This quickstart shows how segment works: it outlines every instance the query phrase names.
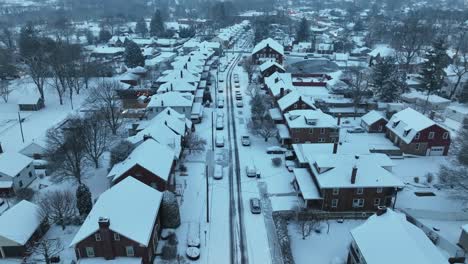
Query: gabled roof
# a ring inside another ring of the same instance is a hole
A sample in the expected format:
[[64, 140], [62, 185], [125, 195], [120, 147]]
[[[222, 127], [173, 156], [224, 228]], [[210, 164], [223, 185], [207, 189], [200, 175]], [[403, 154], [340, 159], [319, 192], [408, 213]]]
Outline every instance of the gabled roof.
[[[439, 250], [430, 240], [423, 231], [406, 220], [406, 215], [395, 212], [390, 209], [386, 209], [387, 211], [381, 215], [374, 215], [368, 218], [366, 222], [359, 226], [351, 230], [351, 234], [367, 264], [383, 264], [406, 263], [443, 264], [449, 264], [447, 258], [443, 256]], [[376, 243], [377, 239], [380, 242]]]
[[33, 159], [19, 153], [13, 152], [6, 152], [2, 154], [0, 154], [0, 175], [8, 176], [10, 177], [14, 177], [33, 162]]
[[[337, 122], [333, 116], [324, 113], [319, 109], [317, 110], [293, 110], [286, 113], [284, 115], [289, 128], [337, 128]], [[306, 122], [309, 120], [314, 120], [314, 123]]]
[[284, 72], [285, 70], [283, 66], [278, 63], [274, 60], [269, 60], [267, 61], [266, 61], [259, 66], [260, 71], [263, 72], [271, 67], [275, 66], [280, 69]]
[[187, 70], [188, 69], [173, 69], [175, 70], [170, 70], [166, 72], [163, 76], [160, 76], [157, 80], [157, 82], [161, 83], [168, 82], [172, 80], [180, 79], [190, 83], [195, 83], [200, 81], [201, 77], [200, 75]]
[[386, 118], [380, 113], [374, 110], [373, 110], [369, 112], [368, 113], [361, 117], [361, 120], [367, 124], [367, 125], [371, 125], [378, 121], [382, 119], [386, 120]]
[[316, 109], [315, 105], [314, 104], [314, 100], [310, 97], [305, 96], [296, 91], [292, 91], [281, 98], [277, 101], [279, 108], [283, 111], [287, 108], [296, 103], [300, 100], [311, 107], [312, 109]]
[[160, 85], [157, 91], [157, 93], [164, 93], [172, 91], [183, 92], [192, 92], [196, 90], [197, 88], [196, 86], [185, 81], [180, 79], [175, 79], [177, 80], [172, 80], [168, 82], [164, 83]]
[[127, 171], [137, 165], [142, 167], [166, 181], [167, 181], [171, 172], [172, 165], [174, 158], [174, 150], [163, 144], [159, 143], [153, 139], [147, 139], [133, 150], [131, 154], [123, 161], [114, 165], [107, 177], [114, 181], [120, 178]]
[[188, 107], [192, 106], [194, 100], [194, 96], [192, 94], [188, 93], [182, 93], [174, 91], [173, 92], [169, 92], [160, 94], [156, 94], [152, 96], [150, 102], [148, 103], [147, 108], [156, 107]]
[[0, 216], [0, 236], [9, 242], [3, 241], [0, 246], [12, 246], [25, 245], [26, 243], [31, 237], [41, 224], [44, 218], [40, 216], [40, 210], [38, 206], [26, 200], [23, 200], [5, 212]]
[[388, 129], [394, 133], [406, 143], [410, 143], [416, 135], [419, 132], [429, 127], [435, 125], [439, 125], [424, 115], [411, 108], [407, 108], [394, 114], [386, 125], [387, 129]]
[[284, 48], [281, 44], [274, 40], [270, 38], [267, 38], [258, 43], [254, 48], [252, 52], [252, 54], [254, 54], [268, 46], [282, 55], [284, 55]]
[[[354, 155], [344, 154], [316, 154], [308, 155], [307, 158], [311, 170], [314, 174], [320, 188], [354, 188], [377, 187], [397, 187], [404, 186], [403, 182], [386, 169], [392, 167], [393, 163], [390, 158], [384, 154], [376, 153], [371, 154]], [[354, 185], [350, 180], [354, 166], [358, 169]]]
[[108, 218], [110, 222], [109, 228], [113, 231], [129, 239], [145, 246], [148, 246], [151, 238], [152, 231], [156, 221], [162, 197], [162, 193], [131, 177], [127, 177], [123, 181], [101, 194], [99, 198], [86, 218], [83, 224], [71, 242], [70, 247], [75, 245], [99, 230], [99, 226], [98, 222], [100, 218]]
[[282, 88], [283, 88], [285, 93], [296, 90], [296, 89], [293, 85], [291, 73], [281, 73], [275, 72], [270, 76], [266, 78], [265, 79], [265, 84], [273, 95], [273, 96], [277, 96], [280, 95], [281, 89]]

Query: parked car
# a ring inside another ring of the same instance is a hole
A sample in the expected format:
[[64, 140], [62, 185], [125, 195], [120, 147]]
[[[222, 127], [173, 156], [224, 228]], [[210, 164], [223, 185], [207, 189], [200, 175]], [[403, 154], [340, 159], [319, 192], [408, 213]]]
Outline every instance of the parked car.
[[236, 94], [236, 100], [242, 100], [242, 95], [240, 94]]
[[222, 118], [217, 118], [216, 123], [216, 130], [220, 130], [224, 129], [224, 119]]
[[295, 167], [296, 169], [296, 165], [295, 162], [290, 160], [286, 160], [285, 162], [285, 166], [289, 172], [292, 172]]
[[239, 83], [235, 83], [235, 88], [240, 88], [240, 84]]
[[216, 117], [219, 118], [224, 118], [224, 112], [222, 111], [216, 111]]
[[224, 82], [224, 77], [221, 77], [217, 80], [220, 82]]
[[243, 106], [243, 102], [242, 101], [238, 101], [237, 100], [236, 105], [238, 108], [242, 108]]
[[250, 209], [253, 214], [260, 214], [261, 212], [261, 204], [260, 199], [256, 198], [251, 198], [250, 201]]
[[283, 154], [287, 152], [287, 149], [282, 147], [276, 146], [271, 147], [267, 148], [267, 154]]
[[216, 134], [215, 143], [216, 147], [224, 147], [224, 136], [220, 134]]
[[220, 98], [222, 99], [218, 99], [218, 103], [217, 104], [218, 108], [224, 108], [224, 99]]
[[364, 133], [365, 131], [363, 128], [359, 127], [355, 127], [353, 128], [347, 129], [347, 132], [350, 133]]
[[222, 179], [223, 177], [223, 167], [221, 165], [217, 164], [216, 164], [214, 168], [213, 178], [216, 179]]
[[256, 177], [257, 175], [257, 171], [255, 167], [256, 166], [251, 165], [247, 165], [249, 166], [246, 166], [246, 175], [249, 177]]
[[293, 160], [295, 159], [295, 155], [293, 151], [287, 151], [285, 154], [285, 160]]
[[243, 146], [250, 146], [251, 143], [250, 138], [249, 136], [242, 136], [241, 138], [241, 142]]
[[0, 206], [4, 205], [5, 203], [5, 202], [1, 197], [0, 199]]
[[218, 93], [223, 93], [224, 91], [225, 90], [221, 87], [218, 87]]

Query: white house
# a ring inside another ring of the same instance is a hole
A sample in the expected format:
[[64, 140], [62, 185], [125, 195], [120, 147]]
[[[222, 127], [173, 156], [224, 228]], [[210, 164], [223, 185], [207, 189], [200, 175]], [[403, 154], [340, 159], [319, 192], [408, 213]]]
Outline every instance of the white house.
[[150, 119], [155, 116], [162, 111], [168, 107], [170, 107], [179, 113], [184, 114], [187, 118], [191, 117], [192, 110], [192, 106], [194, 101], [194, 95], [190, 93], [183, 93], [177, 92], [171, 91], [173, 92], [168, 92], [160, 94], [156, 94], [151, 97], [151, 99], [146, 108], [147, 114]]
[[7, 152], [0, 155], [0, 192], [13, 192], [26, 187], [36, 178], [36, 176], [33, 163], [33, 159], [21, 154], [13, 152]]

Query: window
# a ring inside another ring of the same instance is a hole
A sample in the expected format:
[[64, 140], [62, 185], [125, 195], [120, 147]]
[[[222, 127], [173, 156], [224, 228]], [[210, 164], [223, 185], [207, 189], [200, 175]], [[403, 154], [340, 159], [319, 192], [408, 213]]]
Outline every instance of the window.
[[339, 193], [339, 188], [334, 188], [333, 191], [333, 195], [338, 195]]
[[338, 204], [338, 199], [333, 199], [331, 205], [332, 208], [336, 208]]
[[380, 198], [375, 198], [374, 201], [374, 206], [377, 206], [375, 207], [380, 206]]
[[448, 132], [444, 132], [443, 135], [443, 139], [447, 139], [449, 134]]
[[418, 143], [416, 143], [415, 148], [417, 150], [419, 150], [420, 144]]
[[417, 134], [416, 132], [415, 139], [419, 139], [420, 137], [420, 133], [418, 132]]
[[101, 237], [100, 233], [96, 233], [95, 236], [95, 240], [97, 241], [101, 241]]
[[363, 194], [363, 188], [358, 188], [357, 190], [357, 194]]
[[19, 183], [19, 187], [22, 187], [23, 185], [23, 183], [20, 179]]
[[133, 257], [134, 255], [134, 250], [133, 246], [126, 246], [126, 255], [129, 257]]
[[353, 207], [356, 208], [360, 208], [364, 206], [364, 199], [353, 199]]
[[321, 128], [320, 130], [320, 134], [324, 134], [325, 132], [325, 128]]
[[321, 142], [325, 142], [325, 139], [323, 138], [319, 138], [319, 140], [317, 141]]
[[120, 241], [120, 235], [117, 233], [113, 233], [114, 239], [116, 241]]
[[382, 193], [383, 189], [384, 188], [377, 188], [376, 192], [378, 193]]
[[309, 134], [313, 134], [314, 129], [313, 131], [313, 129], [309, 129]]
[[92, 247], [87, 247], [85, 248], [87, 257], [95, 257], [94, 248]]
[[293, 140], [297, 143], [299, 142], [299, 139], [298, 140], [297, 138]]
[[31, 179], [32, 176], [32, 172], [29, 172], [28, 174]]
[[294, 104], [294, 108], [297, 109], [298, 105], [296, 104], [298, 103]]
[[429, 132], [428, 140], [429, 139], [433, 139], [435, 135], [435, 132]]

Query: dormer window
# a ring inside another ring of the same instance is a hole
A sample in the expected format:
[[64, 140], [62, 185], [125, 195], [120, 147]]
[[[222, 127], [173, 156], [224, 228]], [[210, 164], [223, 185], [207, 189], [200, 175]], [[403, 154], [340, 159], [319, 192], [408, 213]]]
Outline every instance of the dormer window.
[[392, 126], [392, 128], [395, 128], [397, 125], [398, 127], [399, 121], [395, 121]]
[[405, 130], [403, 134], [404, 137], [406, 137], [409, 133], [411, 130], [409, 129], [410, 130]]

